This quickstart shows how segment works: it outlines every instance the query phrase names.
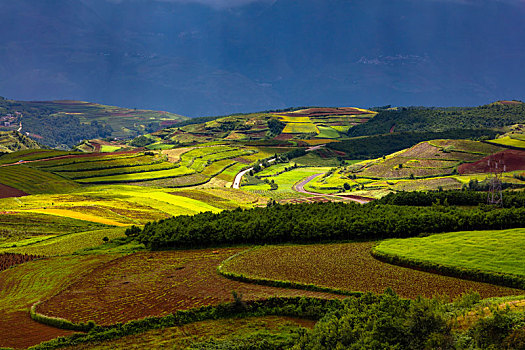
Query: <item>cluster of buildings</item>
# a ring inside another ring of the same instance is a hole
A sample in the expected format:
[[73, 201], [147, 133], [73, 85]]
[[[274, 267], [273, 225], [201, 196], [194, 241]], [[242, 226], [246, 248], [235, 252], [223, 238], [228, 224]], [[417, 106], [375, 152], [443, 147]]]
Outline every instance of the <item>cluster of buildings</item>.
[[8, 127], [8, 128], [16, 126], [18, 125], [20, 120], [22, 116], [23, 115], [19, 112], [13, 112], [15, 113], [10, 113], [3, 116], [0, 116], [0, 127]]

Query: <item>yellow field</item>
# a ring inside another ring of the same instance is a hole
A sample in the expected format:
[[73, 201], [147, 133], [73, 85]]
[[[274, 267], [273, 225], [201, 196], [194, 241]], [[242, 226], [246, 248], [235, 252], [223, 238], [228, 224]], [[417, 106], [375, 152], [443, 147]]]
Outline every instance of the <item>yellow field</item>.
[[99, 223], [115, 226], [128, 226], [125, 224], [109, 219], [71, 210], [61, 209], [46, 208], [44, 209], [37, 209], [23, 210], [26, 212], [40, 213], [45, 214], [54, 215], [72, 218]]
[[316, 125], [312, 123], [288, 123], [282, 132], [285, 133], [314, 133], [318, 134], [320, 132], [319, 131]]
[[284, 122], [288, 123], [292, 122], [293, 123], [311, 123], [311, 121], [309, 117], [289, 116], [279, 116], [279, 119]]

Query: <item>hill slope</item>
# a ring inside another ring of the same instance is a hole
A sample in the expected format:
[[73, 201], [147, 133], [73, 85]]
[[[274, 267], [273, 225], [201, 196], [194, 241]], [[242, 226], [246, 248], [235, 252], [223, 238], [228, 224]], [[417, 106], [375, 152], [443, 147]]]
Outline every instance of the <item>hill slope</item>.
[[0, 153], [8, 153], [20, 150], [31, 149], [36, 149], [40, 148], [38, 144], [33, 140], [17, 131], [0, 131]]
[[0, 98], [0, 116], [10, 116], [9, 129], [17, 128], [22, 125], [22, 132], [29, 132], [31, 137], [37, 138], [43, 144], [54, 147], [70, 147], [85, 139], [91, 139], [108, 137], [131, 138], [143, 133], [150, 132], [160, 129], [162, 123], [172, 124], [188, 118], [168, 112], [124, 108], [80, 101], [33, 101], [29, 102], [9, 100]]

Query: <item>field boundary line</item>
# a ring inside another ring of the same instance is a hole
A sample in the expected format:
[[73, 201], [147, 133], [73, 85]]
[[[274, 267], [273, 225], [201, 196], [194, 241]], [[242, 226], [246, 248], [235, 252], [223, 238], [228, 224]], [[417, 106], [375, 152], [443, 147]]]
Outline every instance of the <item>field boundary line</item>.
[[446, 265], [423, 260], [407, 258], [399, 255], [391, 254], [381, 251], [377, 248], [379, 243], [370, 250], [371, 256], [382, 262], [398, 266], [427, 272], [436, 274], [484, 283], [486, 283], [525, 290], [525, 278], [515, 275], [486, 271], [479, 269], [469, 268], [450, 265]]
[[335, 288], [319, 286], [314, 284], [310, 284], [283, 280], [276, 280], [264, 278], [247, 276], [243, 274], [239, 274], [234, 272], [225, 271], [226, 264], [230, 261], [241, 255], [261, 248], [263, 246], [257, 246], [234, 254], [223, 261], [222, 261], [217, 268], [218, 274], [224, 277], [232, 280], [266, 286], [290, 289], [295, 289], [319, 292], [325, 292], [340, 295], [360, 297], [363, 293], [362, 292], [350, 291]]

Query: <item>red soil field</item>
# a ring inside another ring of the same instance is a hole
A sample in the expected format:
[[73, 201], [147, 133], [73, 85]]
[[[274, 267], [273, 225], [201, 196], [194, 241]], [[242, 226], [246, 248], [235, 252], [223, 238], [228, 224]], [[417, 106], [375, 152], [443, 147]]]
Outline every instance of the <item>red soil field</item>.
[[500, 103], [504, 105], [514, 105], [523, 104], [523, 102], [515, 101], [511, 101], [503, 100], [501, 101], [497, 101]]
[[307, 109], [301, 112], [291, 113], [278, 113], [277, 115], [285, 116], [298, 117], [311, 117], [333, 115], [352, 115], [369, 114], [368, 112], [362, 111], [355, 108], [347, 107], [342, 107], [340, 108], [313, 108]]
[[490, 168], [488, 164], [488, 160], [491, 159], [499, 161], [502, 161], [505, 166], [505, 171], [525, 170], [525, 151], [515, 150], [506, 150], [483, 158], [473, 163], [468, 164], [463, 164], [458, 167], [458, 172], [461, 174], [486, 173], [491, 172]]
[[279, 140], [286, 141], [291, 139], [295, 136], [291, 134], [281, 134], [279, 135], [275, 137], [274, 136], [274, 140]]
[[2, 184], [0, 184], [0, 198], [4, 198], [17, 197], [27, 196], [28, 194], [22, 191], [12, 187]]
[[39, 305], [37, 311], [46, 315], [65, 318], [75, 322], [84, 322], [91, 320], [104, 325], [152, 316], [160, 316], [179, 310], [233, 301], [232, 290], [242, 294], [245, 300], [259, 299], [274, 296], [312, 296], [326, 298], [334, 298], [343, 297], [331, 294], [262, 286], [230, 280], [217, 274], [216, 268], [223, 260], [246, 248], [225, 248], [217, 249], [137, 253], [116, 259], [97, 268], [55, 296]]
[[162, 121], [160, 124], [161, 127], [168, 127], [178, 123], [180, 122], [176, 120], [164, 120], [166, 121]]
[[51, 327], [34, 321], [29, 317], [29, 312], [21, 311], [15, 311], [17, 312], [6, 313], [2, 313], [2, 317], [0, 317], [0, 347], [5, 347], [9, 348], [22, 349], [32, 346], [41, 342], [50, 340], [60, 336], [67, 336], [76, 332]]

